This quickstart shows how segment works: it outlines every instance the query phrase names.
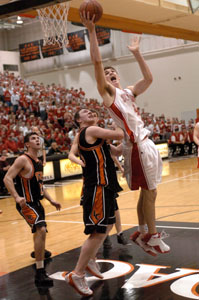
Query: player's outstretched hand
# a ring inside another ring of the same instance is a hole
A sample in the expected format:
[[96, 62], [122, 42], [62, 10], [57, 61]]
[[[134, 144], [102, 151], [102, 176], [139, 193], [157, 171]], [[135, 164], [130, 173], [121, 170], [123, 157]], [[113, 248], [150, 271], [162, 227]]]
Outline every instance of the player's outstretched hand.
[[80, 13], [80, 17], [83, 25], [91, 32], [93, 31], [94, 28], [95, 30], [94, 18], [95, 20], [95, 16], [94, 14], [91, 20], [90, 21], [89, 11], [86, 16], [86, 14], [85, 10], [82, 15], [82, 13]]
[[130, 45], [127, 46], [130, 51], [134, 54], [134, 53], [139, 52], [139, 48], [140, 44], [141, 36], [136, 36], [138, 35], [134, 36], [132, 40]]

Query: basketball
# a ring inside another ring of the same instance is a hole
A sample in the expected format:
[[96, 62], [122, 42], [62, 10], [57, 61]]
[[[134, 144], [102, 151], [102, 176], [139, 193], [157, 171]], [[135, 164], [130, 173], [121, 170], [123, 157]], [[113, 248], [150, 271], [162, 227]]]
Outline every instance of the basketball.
[[100, 3], [99, 3], [95, 0], [84, 0], [80, 6], [79, 11], [82, 15], [85, 10], [86, 16], [89, 11], [89, 16], [90, 20], [92, 19], [93, 15], [95, 15], [94, 22], [95, 23], [99, 21], [102, 16], [103, 12], [103, 9]]

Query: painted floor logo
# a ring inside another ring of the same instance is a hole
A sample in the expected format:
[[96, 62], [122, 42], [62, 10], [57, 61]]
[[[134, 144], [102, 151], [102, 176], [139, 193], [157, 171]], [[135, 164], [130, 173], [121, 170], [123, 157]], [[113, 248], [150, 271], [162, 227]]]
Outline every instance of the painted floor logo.
[[[126, 289], [146, 288], [152, 286], [160, 284], [168, 281], [175, 280], [170, 286], [171, 291], [179, 296], [186, 297], [190, 299], [199, 299], [199, 269], [177, 268], [176, 267], [175, 272], [167, 274], [161, 273], [161, 269], [162, 270], [168, 269], [172, 267], [166, 266], [144, 264], [136, 264], [139, 268], [133, 274], [125, 283], [121, 288]], [[127, 275], [134, 271], [135, 267], [131, 264], [126, 262], [113, 260], [106, 260], [100, 259], [96, 261], [101, 264], [105, 263], [109, 263], [112, 267], [107, 271], [102, 273], [104, 277], [103, 280], [108, 280]], [[65, 280], [65, 276], [67, 272], [57, 272], [49, 276], [53, 279], [60, 280]], [[92, 284], [94, 281], [101, 280], [95, 276], [87, 277], [88, 284]]]

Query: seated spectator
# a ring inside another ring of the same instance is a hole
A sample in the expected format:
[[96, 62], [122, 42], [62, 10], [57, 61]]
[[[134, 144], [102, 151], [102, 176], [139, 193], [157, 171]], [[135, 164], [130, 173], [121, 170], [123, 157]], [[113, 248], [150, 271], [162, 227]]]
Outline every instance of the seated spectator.
[[51, 147], [50, 147], [48, 152], [47, 155], [48, 156], [56, 154], [62, 154], [62, 152], [59, 148], [56, 142], [52, 142], [51, 145]]
[[159, 133], [158, 133], [156, 128], [154, 128], [153, 131], [152, 140], [155, 142], [160, 141], [160, 137]]
[[5, 141], [5, 147], [10, 154], [16, 154], [18, 152], [17, 143], [15, 140], [15, 138], [10, 135], [10, 136], [7, 137]]
[[6, 173], [10, 167], [10, 165], [8, 161], [7, 160], [7, 151], [5, 150], [3, 150], [0, 157], [0, 195], [4, 195], [8, 194], [8, 192], [4, 184], [3, 180]]
[[73, 129], [69, 131], [68, 136], [71, 142], [73, 142], [74, 138], [76, 135], [76, 129], [75, 128], [71, 128]]
[[193, 136], [193, 128], [194, 127], [190, 126], [188, 132], [188, 148], [189, 146], [188, 154], [192, 154], [194, 146], [195, 145], [197, 147], [194, 141]]
[[176, 125], [175, 124], [174, 130], [171, 135], [170, 139], [169, 146], [172, 150], [172, 156], [177, 153], [176, 152], [177, 146], [180, 148], [180, 155], [183, 155], [184, 153], [184, 137], [182, 133], [180, 132], [179, 131], [179, 127]]

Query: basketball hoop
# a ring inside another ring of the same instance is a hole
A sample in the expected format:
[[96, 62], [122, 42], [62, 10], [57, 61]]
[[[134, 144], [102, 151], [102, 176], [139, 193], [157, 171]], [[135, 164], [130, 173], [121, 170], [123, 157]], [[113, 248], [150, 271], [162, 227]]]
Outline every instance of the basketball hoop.
[[61, 47], [64, 46], [62, 45], [67, 46], [68, 41], [67, 34], [67, 19], [69, 8], [69, 1], [65, 2], [50, 6], [38, 9], [37, 10], [38, 15], [41, 23], [42, 29], [44, 36], [44, 46], [47, 45], [53, 45], [57, 44]]

